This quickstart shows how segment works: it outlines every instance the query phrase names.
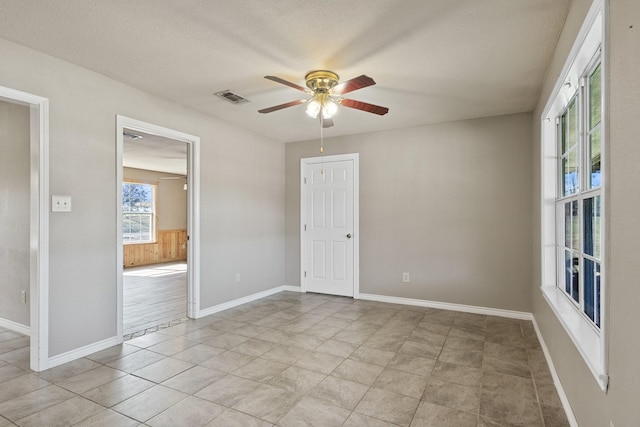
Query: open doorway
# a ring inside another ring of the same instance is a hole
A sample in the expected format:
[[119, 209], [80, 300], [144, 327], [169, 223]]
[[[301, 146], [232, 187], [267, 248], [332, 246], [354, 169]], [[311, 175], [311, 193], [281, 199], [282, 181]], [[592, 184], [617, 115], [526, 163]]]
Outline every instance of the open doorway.
[[[30, 192], [30, 120], [29, 107], [0, 100], [0, 182], [2, 182], [2, 197], [0, 204], [0, 267], [4, 277], [0, 281], [0, 327], [28, 334], [30, 321], [27, 297], [29, 291], [30, 263], [29, 247], [30, 235], [30, 216], [24, 214], [30, 210], [29, 196]], [[9, 334], [0, 329], [0, 343]]]
[[197, 316], [198, 286], [196, 265], [198, 260], [197, 239], [197, 168], [198, 138], [160, 127], [118, 116], [118, 198], [118, 337], [122, 339], [143, 334], [163, 326]]
[[30, 277], [30, 218], [28, 214], [30, 208], [30, 112], [27, 106], [0, 100], [0, 219], [0, 270], [2, 274], [0, 281], [0, 360], [10, 359], [15, 365], [29, 368], [30, 320], [30, 308], [28, 304]]
[[144, 334], [146, 330], [185, 319], [187, 314], [187, 176], [187, 143], [135, 130], [123, 128], [123, 141], [122, 225], [123, 249], [123, 333], [125, 337], [135, 334]]
[[0, 230], [0, 267], [5, 273], [0, 284], [0, 325], [3, 359], [23, 368], [40, 371], [48, 368], [48, 234], [48, 100], [35, 95], [0, 86], [0, 145], [0, 168], [2, 172], [0, 188], [5, 196], [2, 210], [3, 226]]

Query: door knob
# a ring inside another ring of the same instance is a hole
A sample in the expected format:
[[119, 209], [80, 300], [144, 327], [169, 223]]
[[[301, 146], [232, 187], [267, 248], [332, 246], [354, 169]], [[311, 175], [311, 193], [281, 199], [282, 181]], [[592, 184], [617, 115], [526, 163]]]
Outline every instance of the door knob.
[[352, 236], [350, 233], [346, 235], [346, 236], [349, 240]]

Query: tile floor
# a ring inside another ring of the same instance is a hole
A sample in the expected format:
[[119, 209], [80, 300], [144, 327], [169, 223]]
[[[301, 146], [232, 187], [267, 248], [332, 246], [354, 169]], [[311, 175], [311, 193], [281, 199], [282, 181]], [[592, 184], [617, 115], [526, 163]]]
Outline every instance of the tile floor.
[[310, 294], [285, 292], [207, 317], [189, 321], [130, 340], [122, 344], [38, 374], [28, 370], [28, 338], [0, 328], [0, 427], [11, 426], [259, 426], [456, 426], [564, 426], [568, 425], [531, 322], [495, 317]]

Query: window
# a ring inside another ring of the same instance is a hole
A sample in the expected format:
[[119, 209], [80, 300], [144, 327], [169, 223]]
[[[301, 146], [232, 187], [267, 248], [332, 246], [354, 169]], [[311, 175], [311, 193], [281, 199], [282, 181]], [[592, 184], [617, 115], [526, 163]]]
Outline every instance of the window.
[[123, 218], [123, 241], [125, 244], [130, 243], [149, 243], [155, 241], [155, 185], [150, 184], [127, 182], [123, 182], [122, 187], [122, 196], [123, 204], [122, 208]]
[[580, 78], [580, 83], [568, 106], [556, 120], [557, 126], [558, 166], [560, 170], [559, 189], [556, 201], [557, 217], [562, 219], [555, 224], [561, 238], [557, 241], [557, 256], [562, 268], [558, 268], [558, 285], [575, 304], [577, 309], [587, 317], [596, 328], [600, 328], [601, 298], [601, 260], [602, 235], [601, 142], [602, 104], [601, 93], [602, 82], [600, 54], [598, 50], [592, 64]]
[[591, 370], [602, 389], [606, 390], [608, 382], [606, 356], [605, 321], [606, 293], [604, 245], [605, 237], [605, 164], [602, 160], [606, 144], [604, 128], [604, 76], [602, 16], [602, 1], [595, 0], [541, 118], [542, 154], [541, 162], [542, 188], [542, 293]]

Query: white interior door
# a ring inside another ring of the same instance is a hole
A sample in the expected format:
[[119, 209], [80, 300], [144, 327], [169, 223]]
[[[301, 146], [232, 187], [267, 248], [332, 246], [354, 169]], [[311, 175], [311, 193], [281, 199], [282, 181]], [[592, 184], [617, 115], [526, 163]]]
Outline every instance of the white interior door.
[[356, 188], [356, 159], [335, 159], [331, 157], [325, 157], [324, 161], [314, 161], [310, 160], [303, 166], [304, 174], [303, 179], [302, 244], [303, 290], [311, 292], [348, 296], [355, 296], [356, 280], [356, 248], [356, 217], [357, 212], [355, 200]]

